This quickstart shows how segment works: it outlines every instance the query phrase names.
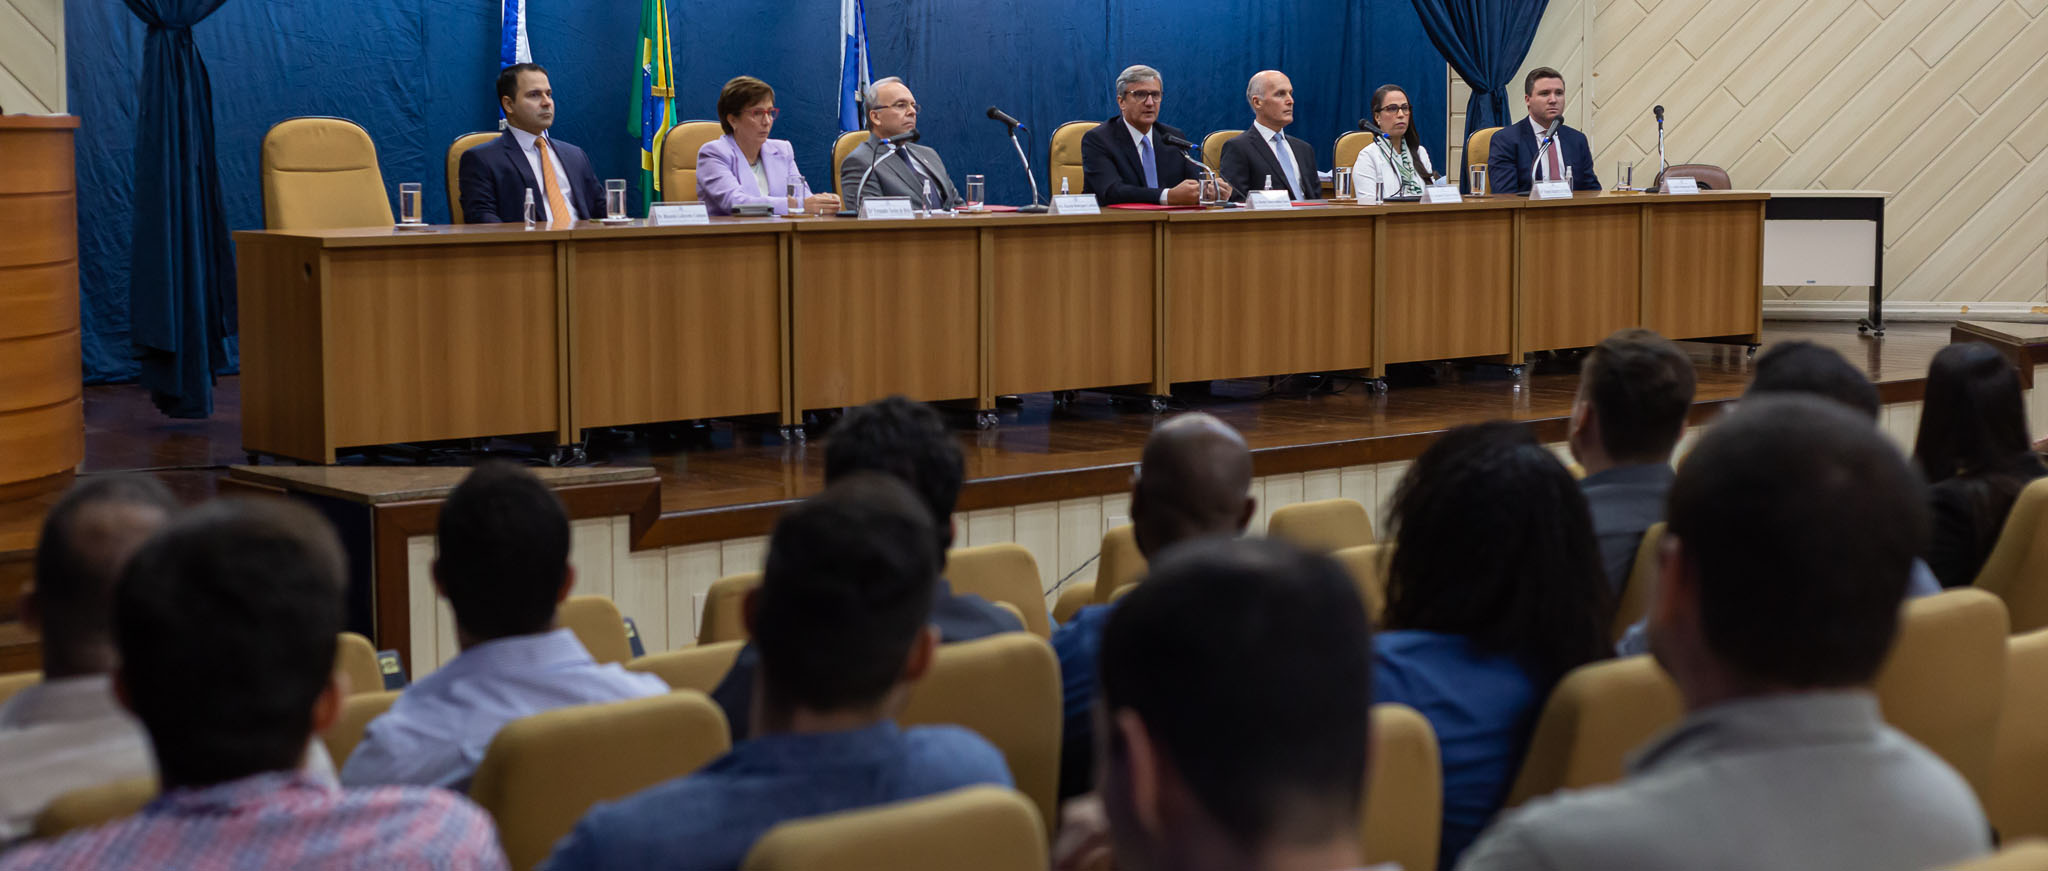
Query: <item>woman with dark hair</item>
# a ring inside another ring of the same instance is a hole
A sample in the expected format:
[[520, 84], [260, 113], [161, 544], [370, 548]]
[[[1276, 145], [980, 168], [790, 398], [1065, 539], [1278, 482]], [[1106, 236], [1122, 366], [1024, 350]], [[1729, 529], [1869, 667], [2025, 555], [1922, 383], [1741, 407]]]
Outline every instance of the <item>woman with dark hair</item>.
[[758, 78], [739, 75], [723, 85], [717, 104], [718, 118], [725, 135], [702, 146], [697, 155], [697, 195], [711, 215], [729, 215], [742, 206], [767, 206], [777, 215], [798, 212], [821, 214], [839, 210], [839, 200], [834, 193], [813, 193], [796, 168], [791, 142], [769, 138], [778, 116], [773, 88]]
[[1496, 422], [1453, 429], [1425, 451], [1404, 476], [1392, 501], [1390, 519], [1395, 531], [1381, 632], [1376, 633], [1375, 701], [1403, 703], [1420, 711], [1436, 731], [1444, 769], [1440, 867], [1450, 868], [1505, 802], [1536, 717], [1553, 685], [1569, 670], [1610, 655], [1608, 628], [1613, 606], [1587, 504], [1579, 487], [1565, 467], [1520, 424]]
[[1401, 196], [1420, 197], [1424, 187], [1437, 177], [1413, 122], [1413, 108], [1404, 90], [1395, 84], [1380, 86], [1371, 97], [1373, 123], [1392, 138], [1379, 138], [1358, 153], [1353, 170], [1354, 183], [1361, 192], [1369, 190], [1368, 184], [1375, 185], [1378, 193], [1373, 199]]
[[2018, 371], [2008, 359], [1989, 345], [1974, 342], [1949, 345], [1938, 353], [1930, 365], [1913, 459], [1930, 486], [1934, 525], [1927, 561], [1944, 588], [1971, 585], [1991, 552], [2020, 491], [2035, 479], [2048, 474], [2048, 469], [2031, 447]]

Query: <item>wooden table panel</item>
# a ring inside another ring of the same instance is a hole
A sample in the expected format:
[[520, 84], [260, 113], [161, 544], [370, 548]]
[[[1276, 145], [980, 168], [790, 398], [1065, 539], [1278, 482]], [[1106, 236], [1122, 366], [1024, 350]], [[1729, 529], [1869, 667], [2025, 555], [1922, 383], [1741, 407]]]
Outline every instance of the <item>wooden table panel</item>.
[[578, 239], [573, 256], [569, 303], [572, 429], [779, 412], [782, 360], [780, 234], [764, 234], [705, 237]]
[[792, 306], [795, 410], [848, 406], [899, 393], [924, 401], [975, 398], [979, 392], [979, 231], [971, 226], [943, 229], [900, 229], [892, 227], [797, 234], [793, 240]]
[[1577, 206], [1532, 207], [1525, 211], [1520, 250], [1521, 308], [1521, 351], [1532, 351], [1593, 346], [1613, 332], [1640, 323], [1641, 207], [1633, 205]]
[[[242, 444], [245, 449], [311, 461], [332, 462], [333, 446], [327, 441], [325, 400], [329, 376], [323, 358], [320, 248], [315, 241], [263, 234], [242, 234], [237, 241], [238, 324], [242, 399]], [[346, 390], [350, 373], [335, 372], [331, 376]]]
[[1671, 339], [1759, 335], [1761, 330], [1762, 210], [1759, 201], [1655, 204], [1644, 208], [1649, 230], [1647, 284], [1644, 290], [1643, 325]]
[[1509, 353], [1512, 306], [1514, 213], [1508, 209], [1449, 210], [1438, 213], [1410, 211], [1387, 215], [1382, 221], [1385, 284], [1380, 289], [1385, 363], [1448, 359]]
[[1061, 227], [1050, 226], [993, 230], [991, 386], [999, 395], [1149, 383], [1153, 375], [1153, 317], [1156, 264], [1154, 222]]
[[1365, 368], [1372, 365], [1372, 324], [1373, 226], [1370, 214], [1325, 212], [1288, 219], [1246, 215], [1242, 220], [1173, 221], [1168, 224], [1167, 307], [1167, 378], [1177, 382]]

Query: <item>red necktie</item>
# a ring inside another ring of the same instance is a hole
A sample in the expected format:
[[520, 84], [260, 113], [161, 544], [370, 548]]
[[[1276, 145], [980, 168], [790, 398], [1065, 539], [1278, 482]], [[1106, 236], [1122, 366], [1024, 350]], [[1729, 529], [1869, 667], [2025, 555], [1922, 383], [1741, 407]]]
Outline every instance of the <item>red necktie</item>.
[[1560, 181], [1564, 179], [1564, 173], [1559, 152], [1559, 145], [1553, 136], [1546, 151], [1547, 157], [1547, 180], [1554, 181]]

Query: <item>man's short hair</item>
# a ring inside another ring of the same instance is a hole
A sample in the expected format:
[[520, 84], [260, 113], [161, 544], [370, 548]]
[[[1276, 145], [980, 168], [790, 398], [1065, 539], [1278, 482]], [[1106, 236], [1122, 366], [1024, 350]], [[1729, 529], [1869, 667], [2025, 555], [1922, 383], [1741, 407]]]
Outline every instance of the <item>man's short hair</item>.
[[501, 105], [505, 100], [517, 97], [519, 76], [525, 72], [536, 72], [544, 75], [548, 74], [546, 69], [537, 63], [523, 62], [504, 67], [496, 80], [496, 91]]
[[756, 77], [741, 75], [730, 80], [723, 86], [717, 102], [718, 121], [725, 134], [731, 134], [735, 131], [728, 119], [741, 114], [755, 104], [764, 100], [773, 100], [775, 95], [774, 88]]
[[1681, 466], [1669, 497], [1668, 522], [1697, 578], [1700, 618], [1706, 643], [1719, 660], [1745, 678], [1777, 685], [1810, 688], [1856, 685], [1872, 680], [1890, 648], [1912, 564], [1928, 542], [1929, 513], [1923, 488], [1897, 448], [1863, 418], [1836, 403], [1809, 396], [1769, 396], [1745, 400], [1734, 414], [1709, 429]]
[[1672, 342], [1649, 330], [1632, 327], [1618, 332], [1601, 341], [1586, 358], [1581, 369], [1582, 391], [1593, 408], [1603, 449], [1618, 461], [1630, 463], [1666, 462], [1680, 437], [1695, 394], [1696, 376], [1690, 359]]
[[[1299, 842], [1323, 837], [1356, 825], [1366, 771], [1372, 674], [1371, 634], [1355, 584], [1336, 561], [1272, 539], [1206, 538], [1177, 545], [1152, 564], [1147, 579], [1122, 600], [1107, 622], [1100, 651], [1101, 706], [1112, 718], [1119, 710], [1134, 710], [1153, 741], [1209, 813], [1244, 848], [1251, 849], [1283, 837]], [[1112, 726], [1106, 758], [1115, 765], [1128, 751]]]
[[1530, 71], [1525, 78], [1525, 96], [1533, 95], [1535, 84], [1540, 80], [1552, 78], [1558, 79], [1562, 82], [1564, 78], [1560, 72], [1550, 67], [1539, 67]]
[[825, 480], [828, 485], [853, 472], [872, 471], [890, 475], [907, 484], [929, 510], [941, 561], [953, 538], [951, 517], [964, 480], [964, 463], [960, 447], [936, 411], [928, 405], [898, 395], [870, 402], [849, 411], [828, 433], [825, 454]]
[[147, 542], [129, 563], [116, 587], [115, 634], [127, 703], [149, 732], [166, 785], [210, 785], [259, 773], [297, 768], [312, 733], [312, 707], [332, 679], [338, 634], [343, 628], [344, 556], [335, 533], [313, 509], [282, 499], [227, 500], [207, 504], [182, 515]]
[[552, 623], [568, 568], [571, 535], [567, 515], [557, 496], [524, 468], [502, 461], [479, 464], [449, 495], [441, 507], [437, 527], [435, 576], [451, 607], [456, 625], [481, 640], [545, 631]]
[[1881, 401], [1875, 386], [1863, 371], [1850, 364], [1840, 353], [1812, 342], [1802, 340], [1773, 344], [1755, 359], [1753, 379], [1743, 395], [1745, 399], [1776, 393], [1801, 393], [1822, 396], [1861, 412], [1874, 422], [1881, 412]]
[[1124, 69], [1118, 76], [1115, 82], [1115, 97], [1120, 100], [1124, 97], [1132, 86], [1140, 82], [1151, 80], [1163, 80], [1159, 72], [1154, 68], [1141, 64], [1134, 64]]
[[863, 91], [864, 106], [867, 111], [872, 111], [879, 108], [879, 89], [884, 85], [892, 83], [903, 84], [903, 80], [897, 76], [889, 76], [871, 81]]
[[113, 590], [130, 547], [110, 551], [104, 538], [82, 540], [82, 516], [102, 507], [131, 506], [159, 511], [167, 518], [177, 512], [180, 504], [161, 481], [144, 473], [89, 478], [73, 486], [45, 515], [34, 557], [34, 593], [46, 635], [67, 634], [62, 643], [104, 642], [110, 639]]
[[882, 473], [848, 475], [783, 514], [772, 533], [762, 584], [755, 599], [752, 635], [761, 657], [765, 698], [771, 703], [817, 711], [857, 709], [881, 700], [898, 680], [919, 634], [929, 623], [940, 562], [929, 544], [932, 538], [930, 514], [905, 484]]

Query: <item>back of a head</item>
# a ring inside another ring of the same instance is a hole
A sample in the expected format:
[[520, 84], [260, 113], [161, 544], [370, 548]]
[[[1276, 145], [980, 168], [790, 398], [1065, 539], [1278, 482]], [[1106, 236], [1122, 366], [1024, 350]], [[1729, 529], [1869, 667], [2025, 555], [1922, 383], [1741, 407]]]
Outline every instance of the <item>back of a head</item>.
[[[90, 478], [72, 487], [45, 515], [34, 559], [34, 593], [46, 646], [103, 644], [109, 641], [113, 588], [128, 558], [178, 510], [178, 503], [166, 487], [154, 477], [140, 474]], [[56, 670], [57, 663], [45, 663], [46, 668]]]
[[1928, 483], [1940, 482], [1960, 473], [1993, 474], [2031, 447], [2019, 371], [2003, 354], [1985, 343], [1969, 342], [1949, 345], [1937, 353], [1929, 368], [1924, 394], [1924, 404], [1914, 448], [1914, 460]]
[[764, 686], [768, 703], [816, 711], [859, 709], [880, 701], [896, 683], [919, 634], [929, 622], [939, 569], [938, 554], [930, 548], [932, 524], [928, 512], [904, 483], [883, 474], [857, 474], [837, 480], [821, 493], [786, 511], [777, 523], [770, 541], [763, 582], [755, 599], [752, 635], [761, 657]]
[[299, 504], [280, 499], [215, 501], [180, 517], [147, 542], [128, 565], [116, 589], [115, 637], [123, 662], [120, 675], [131, 708], [149, 732], [165, 785], [198, 786], [297, 766], [312, 732], [312, 705], [332, 679], [338, 633], [343, 629], [344, 556], [334, 532], [318, 514]]
[[1797, 688], [1855, 685], [1871, 680], [1889, 648], [1912, 564], [1928, 539], [1928, 512], [1922, 488], [1895, 447], [1861, 417], [1836, 403], [1800, 395], [1746, 399], [1736, 413], [1709, 429], [1682, 465], [1668, 500], [1668, 534], [1676, 537], [1698, 579], [1699, 619], [1706, 643], [1725, 666], [1752, 681]]
[[1544, 683], [1610, 652], [1607, 630], [1613, 604], [1583, 492], [1562, 464], [1522, 426], [1504, 421], [1454, 428], [1427, 449], [1408, 470], [1395, 493], [1390, 512], [1396, 543], [1389, 565], [1383, 628], [1421, 630], [1465, 636], [1487, 650], [1515, 655]]
[[[1356, 587], [1336, 561], [1271, 539], [1211, 538], [1180, 544], [1153, 563], [1146, 580], [1120, 601], [1105, 627], [1099, 656], [1101, 708], [1110, 719], [1127, 710], [1136, 713], [1157, 752], [1171, 765], [1209, 814], [1246, 851], [1273, 844], [1310, 844], [1356, 828], [1367, 761], [1372, 670], [1371, 633]], [[1105, 772], [1124, 763], [1130, 751], [1114, 726], [1106, 732]]]
[[475, 467], [442, 504], [438, 521], [435, 575], [449, 601], [456, 623], [478, 641], [543, 631], [551, 625], [568, 568], [570, 530], [567, 515], [557, 496], [524, 468], [505, 462], [488, 462]]
[[1695, 396], [1696, 376], [1690, 359], [1672, 342], [1647, 329], [1630, 328], [1611, 335], [1594, 348], [1581, 366], [1582, 392], [1595, 412], [1602, 449], [1619, 463], [1666, 463], [1683, 430], [1687, 413]]
[[1753, 379], [1744, 394], [1744, 399], [1771, 394], [1798, 393], [1822, 396], [1865, 414], [1870, 420], [1875, 420], [1881, 412], [1881, 402], [1875, 386], [1864, 372], [1852, 365], [1838, 352], [1808, 341], [1795, 341], [1771, 345], [1755, 361]]
[[1140, 549], [1150, 557], [1183, 540], [1212, 535], [1233, 535], [1241, 532], [1248, 517], [1247, 508], [1252, 477], [1252, 460], [1244, 439], [1235, 429], [1211, 415], [1198, 412], [1179, 415], [1160, 423], [1147, 439], [1133, 493], [1132, 518]]
[[892, 476], [909, 486], [930, 512], [940, 553], [951, 547], [953, 534], [951, 516], [964, 480], [964, 461], [958, 444], [934, 408], [901, 396], [893, 396], [853, 408], [833, 426], [827, 439], [825, 454], [825, 478], [827, 485], [855, 472], [878, 472]]

